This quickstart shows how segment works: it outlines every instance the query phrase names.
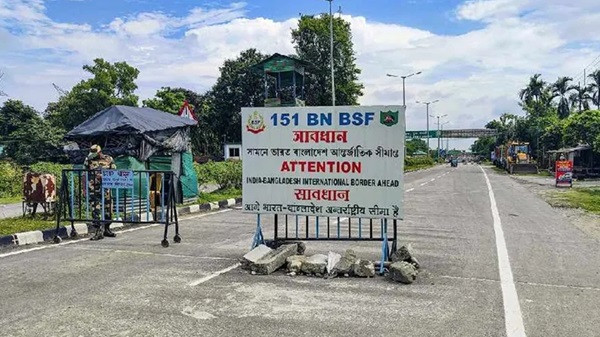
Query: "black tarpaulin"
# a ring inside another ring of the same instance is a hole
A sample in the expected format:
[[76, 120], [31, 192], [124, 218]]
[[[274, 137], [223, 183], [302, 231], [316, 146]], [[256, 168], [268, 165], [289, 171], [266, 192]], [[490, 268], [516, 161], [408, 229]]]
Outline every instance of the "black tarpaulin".
[[67, 133], [66, 138], [72, 139], [89, 136], [116, 134], [127, 134], [136, 133], [140, 134], [149, 132], [196, 125], [198, 123], [193, 120], [150, 108], [142, 107], [144, 108], [116, 105], [103, 110], [99, 112]]
[[123, 155], [132, 156], [143, 162], [156, 153], [182, 153], [190, 150], [190, 127], [198, 123], [193, 120], [150, 108], [143, 108], [117, 105], [110, 107], [99, 112], [67, 133], [65, 138], [76, 143], [77, 147], [65, 150], [73, 162], [82, 162], [92, 144], [99, 144], [105, 153], [115, 157]]

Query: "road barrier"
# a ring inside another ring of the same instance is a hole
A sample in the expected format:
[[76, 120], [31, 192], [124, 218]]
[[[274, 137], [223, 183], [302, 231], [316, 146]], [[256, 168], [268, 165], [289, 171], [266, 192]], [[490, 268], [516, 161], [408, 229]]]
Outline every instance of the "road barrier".
[[[396, 219], [392, 219], [392, 225], [390, 229], [388, 223], [388, 219], [376, 219], [341, 217], [330, 217], [278, 214], [274, 214], [274, 222], [273, 241], [280, 243], [299, 241], [369, 241], [382, 242], [382, 262], [388, 261], [390, 256], [397, 250], [398, 234]], [[257, 229], [253, 241], [253, 248], [265, 241], [262, 231], [261, 214], [257, 214]], [[380, 273], [383, 273], [384, 264], [380, 263]], [[390, 240], [392, 243], [391, 250], [389, 244]]]
[[64, 169], [62, 173], [61, 185], [58, 194], [58, 201], [56, 211], [56, 230], [53, 242], [57, 243], [61, 241], [59, 234], [61, 222], [66, 221], [71, 223], [71, 237], [76, 237], [77, 233], [74, 226], [74, 222], [80, 222], [104, 224], [116, 223], [131, 224], [143, 224], [160, 223], [165, 225], [163, 239], [160, 244], [164, 247], [170, 246], [167, 238], [169, 226], [175, 225], [175, 235], [173, 239], [175, 243], [181, 242], [176, 206], [175, 187], [177, 179], [172, 171], [128, 170], [104, 170]]

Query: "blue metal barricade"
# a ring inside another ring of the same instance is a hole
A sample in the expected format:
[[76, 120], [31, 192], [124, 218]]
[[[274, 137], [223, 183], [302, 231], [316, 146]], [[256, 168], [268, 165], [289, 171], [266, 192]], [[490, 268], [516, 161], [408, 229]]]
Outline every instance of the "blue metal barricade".
[[[390, 256], [397, 250], [398, 235], [397, 220], [392, 219], [392, 228], [388, 228], [388, 219], [366, 219], [368, 218], [302, 216], [298, 215], [274, 214], [274, 228], [273, 241], [278, 245], [285, 242], [304, 241], [370, 241], [381, 242], [382, 246], [382, 257], [380, 267], [380, 273], [383, 273], [384, 262], [389, 260]], [[262, 232], [261, 218], [261, 214], [257, 214], [257, 228], [253, 240], [252, 247], [265, 242]], [[284, 217], [283, 227], [279, 225], [281, 217]], [[387, 243], [391, 241], [391, 247]]]
[[177, 243], [181, 242], [176, 206], [175, 186], [177, 179], [172, 171], [128, 170], [101, 170], [67, 169], [62, 171], [62, 181], [58, 194], [58, 200], [56, 216], [56, 229], [54, 241], [60, 242], [61, 222], [71, 222], [71, 238], [78, 235], [74, 226], [75, 222], [83, 222], [101, 225], [113, 223], [140, 224], [160, 223], [165, 225], [163, 239], [160, 243], [165, 247], [170, 246], [167, 238], [169, 226], [175, 224], [175, 235], [173, 240]]

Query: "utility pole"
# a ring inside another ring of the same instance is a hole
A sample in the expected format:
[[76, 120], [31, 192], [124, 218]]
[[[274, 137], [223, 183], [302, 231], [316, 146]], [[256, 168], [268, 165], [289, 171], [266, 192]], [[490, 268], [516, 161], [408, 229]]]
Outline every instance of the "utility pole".
[[429, 125], [429, 116], [430, 118], [429, 111], [429, 105], [440, 101], [437, 98], [436, 100], [427, 102], [416, 101], [417, 104], [425, 104], [426, 106], [427, 132], [427, 151], [429, 157], [430, 142], [429, 131], [430, 128]]
[[333, 0], [325, 0], [329, 2], [330, 25], [330, 61], [331, 75], [332, 97], [332, 106], [335, 106], [335, 90], [334, 69], [333, 47], [333, 23], [332, 4]]

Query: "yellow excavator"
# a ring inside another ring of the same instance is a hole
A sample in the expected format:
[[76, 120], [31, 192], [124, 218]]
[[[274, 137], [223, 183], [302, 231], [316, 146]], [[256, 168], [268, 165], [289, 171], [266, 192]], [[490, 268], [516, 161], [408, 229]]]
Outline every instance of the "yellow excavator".
[[527, 173], [537, 173], [538, 169], [536, 164], [531, 157], [530, 150], [530, 144], [526, 142], [511, 141], [503, 147], [503, 163], [505, 168], [510, 174]]

